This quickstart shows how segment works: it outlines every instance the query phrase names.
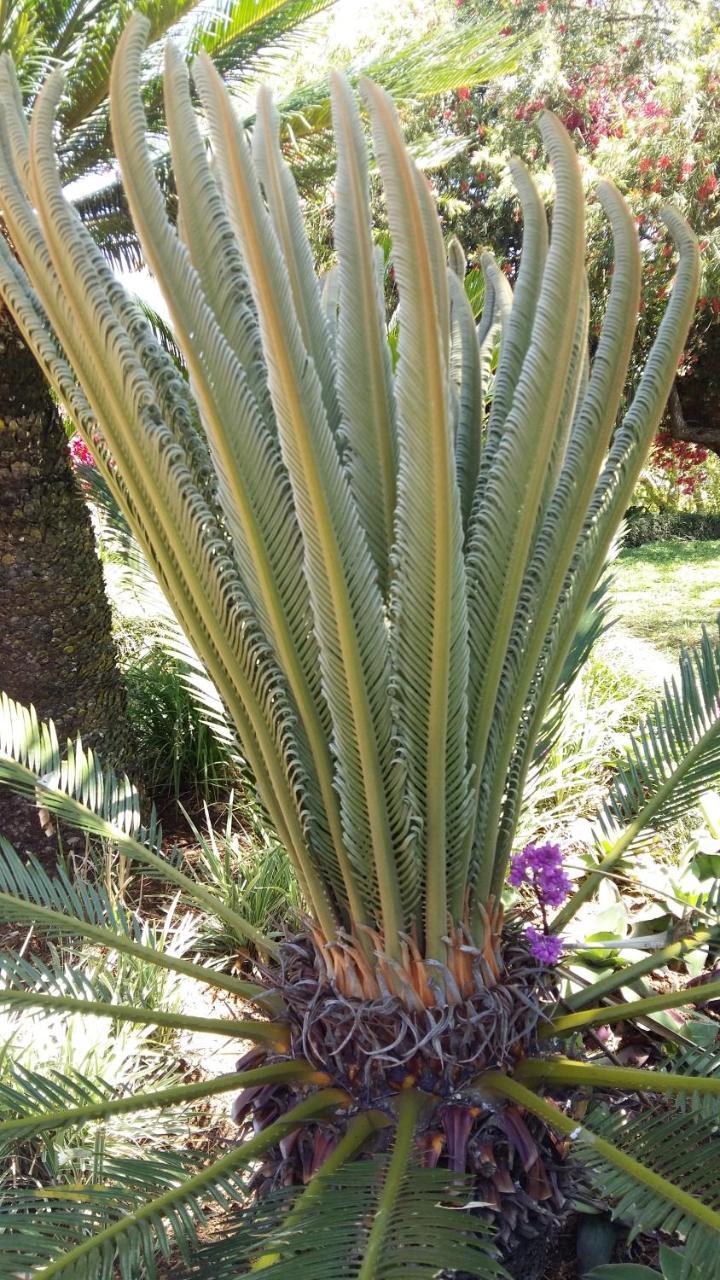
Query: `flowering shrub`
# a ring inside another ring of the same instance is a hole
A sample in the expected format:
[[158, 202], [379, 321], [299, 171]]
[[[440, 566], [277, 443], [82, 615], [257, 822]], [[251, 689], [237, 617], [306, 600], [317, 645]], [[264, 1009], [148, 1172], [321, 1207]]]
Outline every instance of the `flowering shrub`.
[[[672, 199], [694, 226], [703, 252], [703, 279], [695, 324], [678, 370], [681, 396], [695, 384], [694, 402], [718, 404], [716, 375], [720, 300], [720, 48], [706, 37], [712, 28], [710, 0], [661, 0], [656, 11], [641, 3], [615, 6], [592, 0], [571, 6], [558, 0], [499, 0], [498, 7], [516, 36], [535, 35], [543, 55], [524, 58], [519, 73], [464, 96], [451, 95], [446, 101], [442, 128], [471, 136], [477, 148], [462, 154], [435, 180], [448, 221], [470, 255], [487, 243], [504, 244], [507, 274], [514, 279], [519, 258], [521, 226], [508, 208], [508, 186], [503, 177], [504, 156], [513, 152], [532, 162], [538, 154], [527, 126], [546, 107], [558, 113], [585, 159], [588, 187], [600, 172], [613, 179], [636, 213], [645, 263], [635, 370], [639, 368], [667, 297], [674, 254], [657, 215], [663, 202]], [[593, 329], [597, 333], [610, 282], [609, 242], [603, 217], [589, 210], [590, 290], [594, 302]], [[654, 461], [655, 471], [678, 470], [680, 498], [690, 498], [699, 458], [661, 449]], [[485, 7], [481, 0], [464, 0], [458, 20], [472, 22]]]

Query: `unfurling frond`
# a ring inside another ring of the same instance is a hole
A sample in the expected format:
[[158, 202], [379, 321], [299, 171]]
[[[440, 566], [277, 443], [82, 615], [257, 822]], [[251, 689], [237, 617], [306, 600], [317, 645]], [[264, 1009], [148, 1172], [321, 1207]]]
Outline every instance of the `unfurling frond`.
[[[385, 89], [361, 83], [388, 211], [392, 281], [398, 304], [389, 335], [372, 226], [364, 121], [348, 84], [332, 80], [332, 114], [337, 143], [336, 263], [323, 283], [317, 279], [295, 184], [281, 147], [279, 114], [262, 89], [251, 136], [203, 47], [190, 72], [180, 49], [166, 48], [163, 97], [177, 209], [173, 219], [148, 137], [155, 115], [142, 68], [149, 23], [136, 14], [119, 41], [109, 84], [113, 135], [134, 230], [169, 309], [172, 345], [113, 276], [64, 195], [55, 152], [55, 118], [63, 96], [59, 73], [50, 75], [26, 124], [9, 61], [0, 66], [0, 201], [21, 265], [0, 240], [0, 289], [82, 436], [93, 446], [102, 486], [154, 574], [179, 628], [176, 640], [216, 722], [232, 725], [265, 811], [293, 864], [309, 915], [326, 941], [350, 932], [368, 959], [376, 946], [395, 964], [411, 943], [431, 966], [448, 959], [448, 928], [462, 928], [481, 943], [487, 899], [500, 896], [529, 767], [556, 727], [551, 717], [601, 622], [594, 591], [670, 387], [693, 309], [698, 259], [692, 234], [673, 209], [663, 214], [680, 256], [667, 310], [630, 407], [620, 416], [637, 315], [641, 262], [634, 220], [620, 194], [607, 182], [597, 189], [615, 244], [613, 281], [594, 359], [589, 353], [583, 186], [575, 150], [560, 123], [546, 112], [540, 126], [558, 189], [550, 236], [542, 202], [524, 165], [511, 163], [525, 218], [524, 256], [515, 293], [491, 253], [482, 252], [486, 304], [477, 327], [463, 285], [465, 255], [456, 243], [446, 247], [430, 190], [404, 143], [395, 109]], [[31, 722], [23, 731], [33, 758], [11, 751], [5, 775], [32, 792], [38, 772], [47, 805], [71, 817], [78, 799], [97, 814], [94, 830], [118, 838], [108, 790], [90, 755], [58, 764], [56, 749]], [[649, 729], [686, 779], [655, 811], [667, 817], [716, 772], [716, 752], [679, 762], [694, 733], [710, 734], [713, 709], [706, 654], [701, 725], [690, 705], [699, 687], [693, 675], [679, 729]], [[642, 749], [631, 761], [632, 795], [617, 783], [608, 807], [643, 821], [657, 765]], [[217, 51], [254, 15], [240, 4], [217, 30]], [[112, 783], [115, 807], [137, 802]], [[191, 77], [208, 126], [198, 122]]]

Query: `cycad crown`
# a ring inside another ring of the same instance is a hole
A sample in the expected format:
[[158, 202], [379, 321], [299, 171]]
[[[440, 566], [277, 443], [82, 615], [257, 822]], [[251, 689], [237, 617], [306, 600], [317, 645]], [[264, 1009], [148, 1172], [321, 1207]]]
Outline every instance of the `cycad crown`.
[[[292, 858], [318, 938], [351, 934], [366, 953], [371, 939], [390, 965], [447, 961], [467, 939], [483, 945], [498, 927], [497, 911], [526, 775], [549, 707], [565, 677], [569, 652], [666, 401], [692, 313], [697, 283], [696, 251], [690, 230], [672, 208], [662, 214], [680, 257], [671, 299], [630, 406], [618, 422], [640, 298], [640, 254], [634, 220], [616, 188], [603, 181], [596, 190], [612, 229], [616, 264], [603, 327], [590, 363], [581, 172], [571, 142], [554, 116], [545, 113], [539, 126], [554, 169], [557, 193], [550, 244], [543, 204], [524, 165], [511, 162], [526, 222], [522, 263], [514, 295], [492, 256], [484, 254], [485, 307], [477, 327], [463, 287], [465, 260], [456, 241], [447, 251], [428, 186], [406, 151], [392, 100], [371, 82], [362, 83], [387, 204], [399, 335], [396, 368], [388, 345], [382, 256], [373, 242], [367, 156], [359, 108], [346, 82], [333, 78], [333, 114], [337, 147], [336, 266], [319, 282], [270, 95], [261, 90], [251, 141], [208, 58], [197, 59], [192, 74], [210, 131], [210, 152], [193, 107], [187, 68], [171, 44], [166, 55], [165, 108], [178, 196], [178, 222], [172, 224], [153, 167], [139, 85], [147, 23], [136, 16], [121, 41], [112, 72], [112, 126], [128, 202], [147, 262], [162, 290], [189, 375], [185, 382], [63, 198], [51, 139], [63, 77], [52, 73], [37, 100], [28, 134], [8, 59], [2, 65], [3, 134], [0, 164], [3, 215], [28, 277], [2, 242], [0, 287], [124, 512], [184, 631], [227, 707], [266, 810]], [[498, 330], [502, 336], [494, 378], [490, 362]]]

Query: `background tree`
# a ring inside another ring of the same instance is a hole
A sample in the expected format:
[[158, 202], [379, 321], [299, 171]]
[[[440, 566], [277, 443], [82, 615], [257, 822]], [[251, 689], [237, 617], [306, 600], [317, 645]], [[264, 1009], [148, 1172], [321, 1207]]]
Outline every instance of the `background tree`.
[[[4, 687], [15, 697], [35, 705], [41, 715], [54, 717], [61, 736], [82, 732], [90, 746], [102, 746], [108, 758], [131, 765], [125, 722], [125, 705], [100, 562], [97, 558], [89, 513], [70, 464], [65, 427], [42, 374], [4, 306], [0, 315], [0, 649]], [[103, 174], [112, 173], [112, 146], [106, 105], [111, 60], [127, 14], [137, 7], [149, 18], [151, 47], [146, 67], [146, 91], [151, 117], [158, 118], [163, 104], [151, 46], [172, 27], [188, 56], [205, 47], [225, 70], [250, 74], [267, 63], [303, 20], [329, 7], [333, 0], [234, 0], [220, 9], [192, 0], [145, 0], [137, 6], [110, 0], [51, 0], [41, 5], [34, 0], [11, 1], [0, 10], [0, 50], [11, 55], [20, 70], [23, 97], [30, 103], [50, 68], [59, 64], [73, 68], [72, 87], [63, 105], [64, 138], [60, 159], [64, 182], [84, 178], [77, 209], [92, 227], [103, 204], [86, 183], [103, 190]], [[118, 204], [97, 230], [105, 253], [119, 266], [137, 262], [136, 241], [122, 204]], [[0, 797], [0, 828], [23, 846], [47, 847], [34, 814], [22, 803], [5, 794]]]
[[[714, 0], [504, 0], [505, 38], [536, 38], [543, 56], [524, 58], [517, 72], [481, 89], [462, 87], [441, 104], [426, 107], [417, 127], [442, 136], [461, 134], [471, 145], [437, 175], [435, 183], [448, 231], [455, 231], [472, 257], [487, 243], [505, 247], [505, 269], [513, 280], [519, 260], [521, 223], [506, 175], [506, 155], [513, 152], [534, 163], [540, 148], [528, 126], [544, 105], [556, 111], [572, 135], [582, 159], [586, 187], [589, 191], [601, 171], [615, 181], [635, 213], [641, 230], [645, 273], [636, 362], [642, 361], [665, 299], [672, 248], [657, 214], [663, 201], [672, 198], [698, 234], [703, 258], [703, 275], [695, 322], [679, 370], [663, 429], [670, 437], [720, 451], [720, 216], [718, 166], [720, 142], [720, 12]], [[589, 210], [588, 269], [595, 328], [610, 285], [610, 251], [597, 205]], [[457, 0], [458, 23], [470, 27], [487, 11], [486, 0]]]

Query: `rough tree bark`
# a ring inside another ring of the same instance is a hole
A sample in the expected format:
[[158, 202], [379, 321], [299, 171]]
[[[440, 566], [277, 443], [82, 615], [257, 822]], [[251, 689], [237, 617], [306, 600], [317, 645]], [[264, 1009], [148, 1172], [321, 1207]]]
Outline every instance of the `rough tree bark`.
[[[80, 733], [85, 743], [102, 749], [105, 756], [119, 763], [125, 747], [125, 698], [111, 628], [111, 617], [88, 510], [71, 467], [64, 427], [41, 371], [5, 309], [0, 310], [0, 687], [18, 701], [34, 704], [41, 718], [53, 717], [61, 739]], [[49, 851], [35, 810], [0, 787], [0, 832], [22, 848]]]
[[720, 324], [714, 323], [707, 326], [697, 341], [697, 362], [689, 372], [675, 382], [668, 405], [663, 426], [674, 439], [692, 443], [707, 448], [720, 455]]

